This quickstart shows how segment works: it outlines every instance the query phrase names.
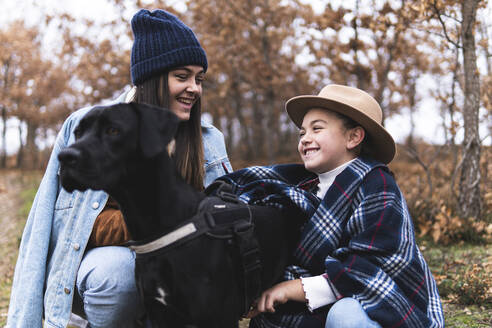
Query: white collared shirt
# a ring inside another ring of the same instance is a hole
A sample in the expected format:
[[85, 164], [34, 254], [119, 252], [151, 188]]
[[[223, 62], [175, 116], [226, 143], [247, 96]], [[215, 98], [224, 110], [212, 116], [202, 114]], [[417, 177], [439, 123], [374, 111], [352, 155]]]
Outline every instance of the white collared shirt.
[[350, 161], [343, 164], [330, 171], [322, 173], [318, 175], [319, 181], [317, 195], [319, 198], [323, 199], [326, 193], [329, 188], [333, 183], [337, 175], [341, 173], [347, 166], [355, 160], [355, 158]]

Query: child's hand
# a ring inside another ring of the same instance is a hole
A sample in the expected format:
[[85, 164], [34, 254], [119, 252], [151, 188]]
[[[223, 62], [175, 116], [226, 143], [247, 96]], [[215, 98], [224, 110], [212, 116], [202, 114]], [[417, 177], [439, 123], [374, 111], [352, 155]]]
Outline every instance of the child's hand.
[[275, 313], [275, 306], [279, 304], [283, 304], [290, 300], [296, 301], [305, 302], [305, 296], [301, 281], [300, 279], [296, 279], [282, 282], [263, 292], [259, 299], [258, 299], [254, 308], [248, 313], [247, 317], [251, 318], [262, 312], [266, 312]]

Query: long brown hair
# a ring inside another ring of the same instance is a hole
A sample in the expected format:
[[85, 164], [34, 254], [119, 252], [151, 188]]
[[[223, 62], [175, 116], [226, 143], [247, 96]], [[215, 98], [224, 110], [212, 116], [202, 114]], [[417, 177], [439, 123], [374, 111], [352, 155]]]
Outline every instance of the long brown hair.
[[[204, 171], [204, 155], [201, 126], [201, 103], [199, 98], [192, 107], [189, 120], [180, 122], [175, 138], [175, 150], [173, 156], [178, 170], [185, 181], [197, 189], [202, 191], [205, 172]], [[138, 85], [134, 99], [138, 103], [145, 103], [165, 108], [169, 108], [169, 99], [168, 72], [165, 72], [158, 76], [150, 78]]]

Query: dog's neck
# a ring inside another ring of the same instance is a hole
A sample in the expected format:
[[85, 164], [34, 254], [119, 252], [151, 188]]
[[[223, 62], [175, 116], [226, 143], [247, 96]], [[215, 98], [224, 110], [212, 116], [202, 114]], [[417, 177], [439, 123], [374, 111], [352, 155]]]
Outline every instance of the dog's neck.
[[115, 191], [109, 191], [110, 195], [119, 203], [128, 229], [133, 240], [138, 241], [152, 239], [172, 230], [181, 223], [192, 217], [196, 213], [199, 202], [204, 198], [204, 194], [185, 183], [175, 168], [174, 163], [165, 155], [161, 155], [154, 159], [140, 163], [138, 169], [132, 172], [141, 172], [137, 174], [130, 174]]

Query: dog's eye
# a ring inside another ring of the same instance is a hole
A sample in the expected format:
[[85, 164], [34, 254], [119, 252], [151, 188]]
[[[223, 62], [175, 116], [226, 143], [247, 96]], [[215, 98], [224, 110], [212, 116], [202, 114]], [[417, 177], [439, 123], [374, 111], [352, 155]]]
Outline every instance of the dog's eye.
[[74, 133], [75, 139], [79, 139], [81, 137], [82, 133], [81, 129], [77, 128], [74, 131]]
[[118, 129], [114, 127], [108, 127], [106, 130], [106, 134], [111, 136], [115, 136], [119, 135], [120, 132], [119, 129]]

